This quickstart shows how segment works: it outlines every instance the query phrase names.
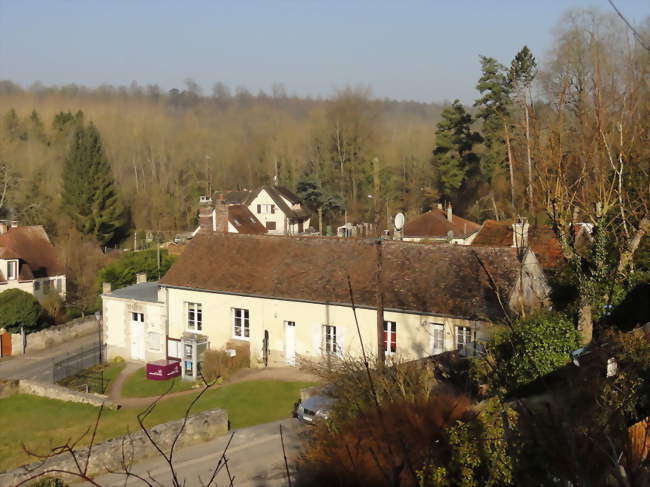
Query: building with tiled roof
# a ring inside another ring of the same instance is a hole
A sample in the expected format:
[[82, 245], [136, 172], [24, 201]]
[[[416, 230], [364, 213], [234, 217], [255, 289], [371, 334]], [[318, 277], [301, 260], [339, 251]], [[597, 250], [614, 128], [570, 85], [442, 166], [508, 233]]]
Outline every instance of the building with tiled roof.
[[412, 219], [407, 219], [402, 232], [403, 239], [414, 241], [430, 240], [439, 241], [447, 241], [453, 243], [466, 244], [479, 229], [481, 225], [453, 214], [452, 207], [448, 205], [444, 210], [440, 204], [439, 206], [427, 212]]
[[[266, 363], [279, 365], [294, 364], [299, 356], [315, 358], [341, 354], [361, 355], [361, 344], [355, 327], [357, 319], [366, 349], [378, 354], [379, 346], [388, 355], [394, 354], [413, 359], [453, 350], [472, 353], [476, 342], [486, 339], [490, 324], [504, 319], [505, 315], [540, 306], [547, 302], [548, 288], [542, 271], [532, 251], [521, 254], [512, 248], [476, 248], [468, 246], [409, 242], [335, 238], [240, 235], [220, 232], [199, 232], [161, 281], [157, 300], [165, 307], [166, 334], [172, 342], [169, 346], [173, 353], [188, 334], [215, 349], [239, 348], [241, 344], [250, 345], [251, 365]], [[381, 281], [384, 329], [380, 339], [377, 331], [377, 244], [382, 246], [382, 266]], [[130, 339], [117, 333], [108, 344], [112, 354], [124, 354]], [[352, 305], [353, 300], [356, 307], [356, 321]]]
[[546, 270], [555, 269], [561, 263], [563, 258], [560, 244], [551, 227], [542, 225], [530, 225], [525, 222], [486, 220], [474, 238], [471, 244], [477, 247], [492, 247], [531, 248], [542, 266]]
[[18, 288], [31, 294], [40, 299], [51, 292], [56, 292], [64, 298], [66, 291], [65, 269], [43, 226], [18, 226], [14, 223], [0, 222], [0, 292], [13, 288]]

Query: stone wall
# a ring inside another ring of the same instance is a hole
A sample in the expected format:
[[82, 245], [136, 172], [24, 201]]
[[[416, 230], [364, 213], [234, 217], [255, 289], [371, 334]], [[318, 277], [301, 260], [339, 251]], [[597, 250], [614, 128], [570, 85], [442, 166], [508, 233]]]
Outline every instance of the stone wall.
[[[53, 326], [37, 332], [26, 335], [27, 344], [26, 348], [28, 352], [40, 350], [72, 340], [80, 337], [98, 333], [98, 323], [94, 316], [88, 316], [76, 319], [61, 325]], [[12, 334], [12, 355], [22, 355], [21, 334]]]
[[[94, 445], [89, 464], [89, 474], [101, 474], [110, 470], [117, 471], [122, 471], [123, 452], [127, 463], [133, 459], [139, 461], [160, 455], [155, 449], [142, 431]], [[226, 434], [228, 430], [228, 417], [226, 411], [219, 409], [214, 409], [190, 416], [177, 444], [177, 448], [208, 441], [218, 436]], [[76, 471], [74, 462], [69, 454], [64, 453], [53, 457], [45, 461], [23, 466], [0, 475], [0, 485], [15, 485], [39, 472], [52, 469], [58, 469], [70, 471]], [[182, 425], [183, 419], [156, 425], [149, 430], [152, 437], [163, 451], [168, 452], [172, 442]], [[88, 456], [88, 449], [77, 450], [77, 457], [83, 464]]]
[[119, 406], [115, 403], [109, 401], [106, 395], [91, 393], [78, 392], [58, 385], [26, 380], [19, 380], [17, 393], [34, 395], [59, 400], [87, 404], [98, 407], [103, 404], [105, 408], [112, 409], [118, 409]]

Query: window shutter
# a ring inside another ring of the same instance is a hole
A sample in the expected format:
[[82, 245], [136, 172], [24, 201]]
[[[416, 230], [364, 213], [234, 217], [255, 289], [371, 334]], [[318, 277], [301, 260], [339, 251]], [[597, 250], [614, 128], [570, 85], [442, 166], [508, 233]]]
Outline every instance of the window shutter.
[[261, 204], [257, 204], [257, 213], [260, 214], [261, 214]]
[[324, 339], [324, 327], [320, 324], [316, 324], [314, 327], [312, 341], [312, 356], [320, 356], [322, 352], [322, 346]]

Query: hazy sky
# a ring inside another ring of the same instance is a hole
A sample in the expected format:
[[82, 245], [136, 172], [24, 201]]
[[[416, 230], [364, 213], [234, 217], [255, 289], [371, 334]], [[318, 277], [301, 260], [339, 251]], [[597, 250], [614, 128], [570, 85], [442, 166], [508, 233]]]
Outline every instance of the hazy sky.
[[[193, 78], [208, 92], [218, 79], [232, 87], [243, 85], [253, 92], [263, 89], [268, 92], [273, 82], [283, 83], [290, 94], [325, 96], [346, 85], [369, 84], [375, 96], [430, 101], [458, 98], [468, 102], [475, 98], [474, 86], [479, 75], [479, 54], [489, 55], [507, 63], [521, 46], [527, 43], [539, 60], [550, 45], [553, 27], [566, 8], [595, 6], [611, 12], [607, 0], [513, 0], [383, 1], [379, 0], [317, 1], [235, 1], [91, 0], [65, 1], [0, 0], [0, 77], [26, 85], [38, 80], [46, 84], [78, 83], [93, 86], [101, 84], [158, 83], [162, 88], [183, 87], [185, 78]], [[632, 22], [641, 22], [650, 12], [650, 0], [617, 0], [617, 5]]]

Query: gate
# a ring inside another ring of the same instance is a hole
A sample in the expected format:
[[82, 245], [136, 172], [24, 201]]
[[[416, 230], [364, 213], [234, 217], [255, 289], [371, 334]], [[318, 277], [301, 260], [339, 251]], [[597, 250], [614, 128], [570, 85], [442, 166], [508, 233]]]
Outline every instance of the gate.
[[12, 341], [10, 333], [6, 332], [0, 335], [0, 357], [12, 356]]

